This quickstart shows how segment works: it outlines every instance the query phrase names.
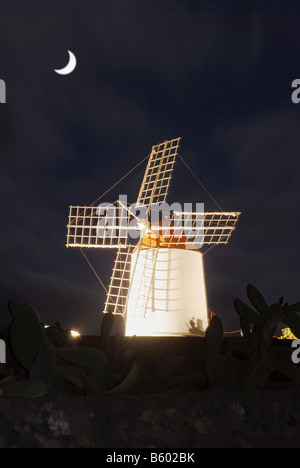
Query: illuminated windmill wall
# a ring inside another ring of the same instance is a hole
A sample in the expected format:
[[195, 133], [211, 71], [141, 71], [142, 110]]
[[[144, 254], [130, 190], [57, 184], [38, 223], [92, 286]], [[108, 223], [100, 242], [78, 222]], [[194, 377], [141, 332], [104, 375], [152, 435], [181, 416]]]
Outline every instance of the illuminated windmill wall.
[[205, 330], [208, 324], [208, 314], [203, 263], [203, 255], [198, 248], [199, 240], [201, 246], [227, 243], [240, 214], [236, 212], [200, 212], [171, 210], [166, 218], [162, 217], [153, 221], [153, 213], [165, 204], [169, 186], [178, 150], [180, 138], [153, 146], [135, 207], [140, 208], [143, 215], [138, 216], [121, 199], [103, 210], [98, 207], [70, 206], [67, 239], [67, 247], [104, 248], [118, 249], [116, 256], [103, 312], [122, 315], [126, 322], [126, 336], [170, 336], [191, 334], [189, 321], [193, 320], [198, 333]]

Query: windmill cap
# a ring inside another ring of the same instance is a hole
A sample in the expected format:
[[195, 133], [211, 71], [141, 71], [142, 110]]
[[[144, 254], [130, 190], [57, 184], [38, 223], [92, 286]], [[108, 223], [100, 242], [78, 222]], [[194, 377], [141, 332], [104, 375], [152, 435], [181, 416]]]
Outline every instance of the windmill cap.
[[[140, 249], [146, 249], [150, 247], [157, 248], [173, 248], [185, 250], [193, 250], [199, 252], [199, 250], [186, 236], [182, 235], [176, 234], [173, 223], [168, 220], [164, 220], [154, 223], [152, 223], [150, 228], [148, 229], [141, 242]], [[138, 247], [136, 245], [135, 251]]]

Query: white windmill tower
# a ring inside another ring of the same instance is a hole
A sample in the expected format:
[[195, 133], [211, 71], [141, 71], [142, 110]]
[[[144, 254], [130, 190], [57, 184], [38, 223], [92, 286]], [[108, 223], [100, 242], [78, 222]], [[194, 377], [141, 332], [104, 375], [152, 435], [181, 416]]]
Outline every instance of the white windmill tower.
[[167, 194], [178, 150], [180, 137], [154, 146], [153, 145], [136, 204], [128, 206], [122, 198], [113, 204], [104, 204], [97, 206], [70, 206], [66, 247], [115, 248], [117, 252], [103, 312], [122, 315], [126, 321], [125, 336], [179, 336], [191, 334], [190, 327], [191, 319], [196, 326], [196, 333], [204, 331], [208, 324], [208, 313], [203, 262], [203, 256], [198, 247], [206, 245], [227, 244], [239, 216], [240, 212], [215, 212], [171, 210], [165, 215]]

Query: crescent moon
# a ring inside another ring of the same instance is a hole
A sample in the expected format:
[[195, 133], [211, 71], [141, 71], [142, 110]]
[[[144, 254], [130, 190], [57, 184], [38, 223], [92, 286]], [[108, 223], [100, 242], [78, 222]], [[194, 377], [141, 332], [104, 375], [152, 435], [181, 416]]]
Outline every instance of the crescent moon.
[[68, 50], [69, 57], [69, 61], [67, 65], [64, 68], [60, 69], [55, 69], [54, 71], [59, 74], [64, 75], [70, 74], [75, 68], [77, 63], [75, 55], [70, 51]]

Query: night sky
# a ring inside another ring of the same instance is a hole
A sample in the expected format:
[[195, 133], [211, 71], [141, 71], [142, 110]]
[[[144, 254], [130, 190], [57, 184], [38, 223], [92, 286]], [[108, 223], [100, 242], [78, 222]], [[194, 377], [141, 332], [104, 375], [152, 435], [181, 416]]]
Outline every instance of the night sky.
[[[9, 299], [32, 304], [46, 323], [60, 322], [64, 328], [76, 328], [87, 334], [98, 334], [105, 292], [78, 249], [65, 248], [69, 205], [89, 205], [151, 152], [152, 145], [181, 136], [180, 154], [224, 211], [241, 211], [242, 215], [228, 245], [215, 247], [204, 256], [209, 308], [221, 317], [227, 332], [241, 327], [232, 303], [236, 297], [246, 300], [246, 285], [255, 284], [272, 304], [282, 296], [290, 303], [300, 301], [299, 275], [300, 139], [300, 105], [292, 101], [292, 81], [300, 78], [300, 16], [299, 1], [187, 1], [67, 0], [29, 1], [2, 0], [0, 4], [0, 78], [6, 82], [6, 103], [0, 103], [1, 212], [0, 325], [6, 325], [10, 319], [7, 304]], [[169, 202], [204, 202], [206, 211], [217, 207], [178, 157], [168, 197]], [[145, 163], [101, 200], [114, 203], [120, 194], [128, 193], [128, 202], [136, 202]], [[114, 258], [113, 250], [85, 251], [103, 282], [108, 285]], [[76, 55], [77, 66], [71, 74], [62, 77], [53, 71], [67, 65], [69, 49]]]

